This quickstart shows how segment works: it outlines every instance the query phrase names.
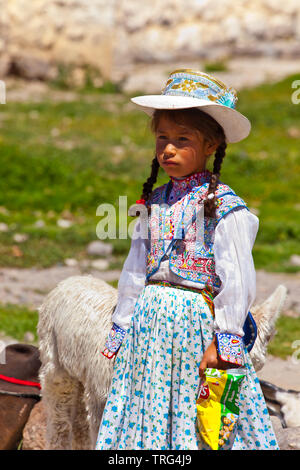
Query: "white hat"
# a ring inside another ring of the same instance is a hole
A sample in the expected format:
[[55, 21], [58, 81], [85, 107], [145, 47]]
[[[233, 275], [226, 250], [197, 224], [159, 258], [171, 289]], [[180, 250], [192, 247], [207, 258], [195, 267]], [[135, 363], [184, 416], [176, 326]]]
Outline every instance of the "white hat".
[[214, 77], [203, 72], [195, 71], [188, 69], [180, 69], [171, 73], [163, 90], [161, 95], [148, 95], [135, 97], [130, 100], [142, 108], [143, 111], [150, 115], [157, 109], [166, 109], [170, 110], [192, 108], [199, 108], [212, 117], [221, 125], [224, 131], [227, 143], [231, 143], [241, 141], [249, 135], [251, 127], [250, 121], [242, 114], [234, 109], [237, 98], [236, 91], [232, 88], [227, 87], [224, 83]]

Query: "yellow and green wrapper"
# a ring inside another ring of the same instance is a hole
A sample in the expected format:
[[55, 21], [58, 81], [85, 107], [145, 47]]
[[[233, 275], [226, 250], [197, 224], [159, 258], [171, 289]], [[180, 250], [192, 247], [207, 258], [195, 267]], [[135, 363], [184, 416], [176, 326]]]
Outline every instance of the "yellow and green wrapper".
[[204, 441], [212, 450], [227, 449], [231, 447], [236, 429], [237, 422], [239, 414], [239, 398], [241, 385], [245, 375], [245, 369], [241, 368], [224, 370], [208, 368], [205, 372], [206, 380], [201, 386], [199, 391], [199, 395], [196, 402], [197, 412], [197, 421], [200, 435]]

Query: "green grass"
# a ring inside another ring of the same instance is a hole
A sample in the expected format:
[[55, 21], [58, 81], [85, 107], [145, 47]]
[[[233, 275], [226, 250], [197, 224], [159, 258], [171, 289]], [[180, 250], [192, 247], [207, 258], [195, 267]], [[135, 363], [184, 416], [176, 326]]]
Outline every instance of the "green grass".
[[227, 71], [228, 69], [228, 67], [226, 61], [227, 60], [223, 61], [219, 60], [221, 61], [210, 62], [206, 62], [204, 65], [204, 71], [208, 73], [220, 72]]
[[[96, 92], [88, 93], [92, 88], [87, 80], [87, 85], [76, 100], [71, 102], [9, 103], [0, 107], [0, 176], [1, 182], [0, 205], [0, 223], [7, 223], [8, 231], [0, 233], [0, 265], [22, 267], [36, 266], [44, 267], [63, 262], [64, 258], [74, 257], [79, 259], [86, 256], [86, 247], [89, 242], [97, 239], [96, 227], [101, 218], [95, 215], [98, 204], [109, 203], [115, 205], [117, 222], [119, 196], [128, 196], [128, 207], [140, 196], [143, 183], [149, 174], [154, 142], [149, 127], [148, 117], [143, 113], [128, 107], [129, 96], [123, 95], [108, 87], [112, 93]], [[300, 254], [299, 241], [300, 230], [299, 173], [300, 168], [299, 145], [299, 134], [293, 130], [300, 130], [300, 105], [291, 104], [292, 82], [299, 77], [293, 76], [278, 83], [244, 90], [239, 93], [238, 109], [250, 118], [252, 131], [249, 137], [240, 143], [229, 145], [222, 167], [221, 180], [230, 185], [247, 203], [249, 207], [258, 211], [260, 226], [253, 252], [256, 268], [272, 271], [295, 272], [300, 268], [289, 264], [289, 258], [294, 254]], [[130, 240], [108, 240], [113, 243], [114, 251], [121, 261], [128, 251]], [[70, 228], [62, 228], [57, 225], [58, 220], [67, 217], [74, 223]], [[22, 243], [14, 242], [15, 233], [26, 233], [29, 239]], [[168, 179], [161, 173], [157, 184], [163, 183]], [[56, 86], [63, 88], [64, 76]], [[35, 224], [41, 220], [45, 223], [42, 228]], [[207, 167], [211, 170], [212, 160]]]
[[[119, 86], [111, 81], [103, 79], [98, 69], [97, 69], [92, 66], [87, 64], [81, 67], [82, 78], [77, 85], [72, 78], [74, 71], [79, 68], [74, 64], [66, 64], [60, 63], [58, 66], [58, 72], [56, 77], [49, 82], [50, 88], [62, 90], [74, 90], [74, 89], [83, 93], [119, 93]], [[95, 85], [98, 81], [98, 86]]]
[[25, 306], [22, 306], [10, 304], [5, 304], [7, 305], [0, 304], [0, 319], [1, 331], [5, 332], [5, 334], [21, 342], [25, 341], [24, 340], [24, 336], [26, 332], [30, 332], [34, 334], [35, 341], [37, 341], [37, 334], [36, 329], [38, 321], [38, 315], [37, 311], [29, 309]]
[[281, 316], [277, 321], [276, 326], [276, 334], [272, 340], [269, 344], [268, 349], [268, 353], [275, 356], [285, 359], [294, 355], [296, 355], [296, 359], [300, 360], [299, 348], [295, 343], [293, 347], [293, 343], [300, 340], [300, 318], [293, 318], [285, 316]]

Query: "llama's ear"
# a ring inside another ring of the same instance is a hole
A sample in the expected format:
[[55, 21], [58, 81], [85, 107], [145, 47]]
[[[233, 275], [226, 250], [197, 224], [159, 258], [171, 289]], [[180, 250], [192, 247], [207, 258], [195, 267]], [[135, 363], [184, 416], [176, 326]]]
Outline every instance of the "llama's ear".
[[269, 297], [262, 303], [251, 308], [251, 312], [256, 322], [258, 330], [261, 330], [261, 327], [264, 327], [266, 322], [272, 327], [274, 327], [277, 319], [281, 313], [283, 306], [287, 296], [287, 288], [283, 285], [279, 285]]
[[276, 332], [275, 326], [276, 322], [282, 311], [283, 306], [287, 296], [287, 288], [283, 285], [279, 285], [271, 295], [262, 303], [251, 308], [251, 313], [253, 316], [257, 326], [257, 337], [253, 348], [250, 353], [253, 364], [256, 371], [260, 370], [264, 366], [266, 358], [267, 345]]

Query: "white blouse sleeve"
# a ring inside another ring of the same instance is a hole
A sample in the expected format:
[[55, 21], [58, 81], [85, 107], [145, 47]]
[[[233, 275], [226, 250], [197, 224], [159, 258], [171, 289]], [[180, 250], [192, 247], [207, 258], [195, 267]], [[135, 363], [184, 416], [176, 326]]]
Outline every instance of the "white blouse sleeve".
[[145, 284], [146, 274], [147, 244], [148, 245], [149, 240], [138, 237], [137, 239], [137, 235], [140, 231], [140, 220], [138, 220], [135, 225], [131, 243], [131, 247], [127, 258], [124, 264], [118, 283], [118, 301], [115, 309], [112, 315], [112, 322], [116, 324], [126, 331], [129, 327], [136, 301], [141, 291]]
[[214, 249], [215, 263], [215, 270], [221, 281], [221, 287], [214, 299], [215, 313], [215, 333], [227, 333], [242, 336], [244, 335], [243, 326], [251, 306], [256, 296], [256, 274], [252, 254], [252, 250], [258, 230], [259, 220], [255, 215], [245, 208], [238, 208], [231, 211], [220, 220], [215, 231]]

